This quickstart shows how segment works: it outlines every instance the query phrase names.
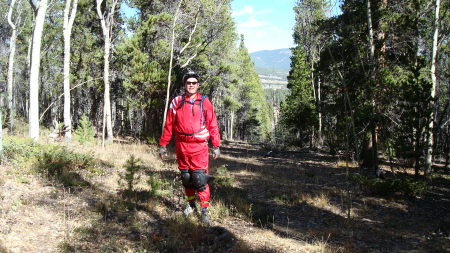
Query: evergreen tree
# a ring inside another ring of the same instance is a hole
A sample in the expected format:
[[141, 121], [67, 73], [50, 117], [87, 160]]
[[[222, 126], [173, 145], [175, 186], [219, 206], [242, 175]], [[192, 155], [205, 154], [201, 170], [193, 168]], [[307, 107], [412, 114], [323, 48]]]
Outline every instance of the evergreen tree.
[[296, 140], [303, 144], [310, 137], [317, 122], [316, 108], [310, 78], [310, 69], [305, 58], [303, 47], [299, 46], [294, 47], [296, 48], [292, 48], [291, 67], [288, 78], [288, 88], [290, 92], [283, 104], [281, 113], [282, 117], [282, 121], [289, 131], [295, 134]]
[[239, 118], [237, 127], [241, 140], [255, 141], [259, 140], [263, 140], [269, 137], [272, 131], [271, 120], [272, 116], [270, 113], [269, 105], [266, 100], [263, 88], [259, 78], [244, 42], [244, 37], [241, 35], [240, 45], [236, 57], [236, 80], [239, 91], [238, 100], [242, 105], [237, 113]]

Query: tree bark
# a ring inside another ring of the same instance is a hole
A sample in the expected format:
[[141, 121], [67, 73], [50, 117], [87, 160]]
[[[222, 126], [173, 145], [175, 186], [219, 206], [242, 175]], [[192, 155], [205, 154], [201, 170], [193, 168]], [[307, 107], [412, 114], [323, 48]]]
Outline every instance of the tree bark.
[[175, 29], [178, 13], [182, 4], [183, 0], [180, 0], [175, 13], [172, 25], [172, 34], [171, 43], [170, 58], [168, 75], [168, 79], [166, 95], [166, 99], [164, 113], [163, 118], [162, 131], [162, 135], [163, 133], [166, 120], [168, 107], [170, 98], [170, 90], [171, 76], [173, 61], [173, 57], [175, 38]]
[[319, 146], [322, 147], [323, 145], [323, 141], [322, 124], [322, 120], [321, 101], [321, 81], [320, 76], [319, 76], [317, 84], [317, 101], [318, 119], [318, 124], [319, 124], [318, 128]]
[[434, 103], [437, 84], [436, 70], [438, 49], [439, 24], [440, 0], [435, 0], [435, 25], [433, 41], [432, 58], [431, 67], [431, 71], [432, 85], [430, 93], [430, 107], [431, 111], [429, 120], [428, 131], [427, 146], [427, 150], [425, 162], [425, 176], [432, 172], [433, 144], [434, 117], [435, 101]]
[[[64, 132], [66, 140], [70, 140], [72, 136], [71, 108], [70, 80], [70, 65], [71, 35], [72, 29], [76, 14], [77, 8], [77, 4], [78, 0], [66, 0], [66, 3], [64, 11], [64, 25], [63, 29], [64, 43], [64, 71], [63, 69], [64, 77], [64, 110], [63, 114], [64, 118]], [[72, 2], [72, 8], [70, 7]]]
[[9, 121], [9, 132], [12, 133], [13, 129], [14, 112], [13, 99], [13, 85], [14, 81], [13, 77], [14, 71], [14, 65], [16, 46], [17, 33], [17, 29], [16, 25], [12, 20], [12, 15], [14, 7], [16, 0], [11, 0], [11, 2], [8, 13], [8, 22], [11, 28], [12, 32], [10, 39], [10, 51], [8, 64], [7, 85], [8, 99]]
[[[102, 31], [104, 38], [104, 102], [104, 125], [103, 129], [107, 128], [106, 129], [105, 143], [113, 143], [112, 117], [111, 112], [110, 91], [109, 68], [109, 62], [111, 51], [111, 44], [112, 38], [111, 34], [112, 32], [114, 13], [118, 0], [112, 0], [112, 2], [107, 2], [107, 6], [106, 17], [101, 10], [101, 7], [103, 0], [97, 0], [97, 13], [100, 19], [101, 23]], [[102, 134], [105, 135], [105, 133]]]
[[[369, 152], [369, 154], [363, 154], [364, 160], [362, 164], [367, 168], [370, 175], [375, 175], [378, 168], [378, 153], [377, 146], [378, 142], [377, 129], [377, 124], [375, 119], [376, 109], [376, 103], [373, 90], [370, 94], [370, 98], [372, 106], [372, 117], [370, 125], [371, 130], [370, 145], [364, 148], [365, 152]], [[371, 0], [367, 0], [366, 4], [367, 14], [367, 21], [369, 37], [369, 47], [371, 71], [370, 76], [370, 80], [374, 83], [376, 83], [376, 70], [375, 51], [374, 34], [372, 18], [371, 4]]]
[[230, 139], [232, 142], [233, 138], [233, 132], [234, 120], [235, 112], [233, 111], [231, 111], [230, 127]]
[[29, 116], [29, 135], [31, 139], [38, 140], [39, 138], [39, 84], [40, 66], [41, 42], [48, 2], [47, 0], [41, 0], [36, 3], [36, 5], [30, 0], [32, 7], [35, 11], [35, 21], [32, 38], [31, 60], [30, 67], [30, 75], [29, 79], [30, 93]]

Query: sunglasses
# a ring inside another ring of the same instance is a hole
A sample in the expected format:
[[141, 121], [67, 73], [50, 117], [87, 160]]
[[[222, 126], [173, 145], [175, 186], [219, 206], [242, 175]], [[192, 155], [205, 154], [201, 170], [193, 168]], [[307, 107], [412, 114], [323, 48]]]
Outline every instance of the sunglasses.
[[200, 83], [198, 82], [190, 82], [188, 81], [184, 84], [189, 85], [196, 85]]

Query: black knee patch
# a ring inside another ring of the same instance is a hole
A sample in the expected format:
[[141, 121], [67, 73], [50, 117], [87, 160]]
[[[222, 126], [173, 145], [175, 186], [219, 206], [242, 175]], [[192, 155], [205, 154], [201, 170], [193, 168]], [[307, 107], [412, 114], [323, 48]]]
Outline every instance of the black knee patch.
[[205, 172], [204, 170], [196, 170], [191, 172], [191, 181], [193, 188], [195, 188], [200, 191], [205, 189], [207, 184], [208, 184], [208, 176]]
[[181, 174], [181, 178], [183, 186], [185, 187], [192, 188], [191, 181], [191, 175], [187, 169], [182, 169], [184, 170], [180, 170]]

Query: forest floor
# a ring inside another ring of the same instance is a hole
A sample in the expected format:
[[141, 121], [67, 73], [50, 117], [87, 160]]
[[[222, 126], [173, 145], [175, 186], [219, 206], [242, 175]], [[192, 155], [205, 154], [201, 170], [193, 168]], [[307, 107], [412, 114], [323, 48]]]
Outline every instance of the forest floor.
[[[0, 252], [243, 252], [450, 252], [450, 177], [444, 176], [421, 197], [407, 199], [399, 197], [385, 198], [370, 196], [348, 181], [348, 174], [358, 172], [357, 168], [350, 166], [324, 152], [309, 150], [276, 152], [263, 149], [259, 146], [242, 143], [227, 143], [222, 146], [222, 157], [210, 163], [210, 173], [217, 178], [211, 183], [212, 201], [211, 211], [212, 226], [207, 226], [200, 222], [197, 216], [183, 217], [182, 212], [185, 202], [174, 155], [166, 161], [158, 160], [156, 146], [133, 144], [115, 144], [102, 148], [70, 145], [69, 150], [92, 154], [96, 161], [95, 166], [71, 173], [76, 186], [64, 187], [61, 182], [50, 180], [34, 172], [31, 161], [28, 168], [18, 165], [17, 161], [4, 161], [0, 169]], [[132, 155], [139, 158], [142, 169], [135, 181], [133, 191], [125, 191], [125, 185], [117, 183], [125, 172], [124, 163]]]

